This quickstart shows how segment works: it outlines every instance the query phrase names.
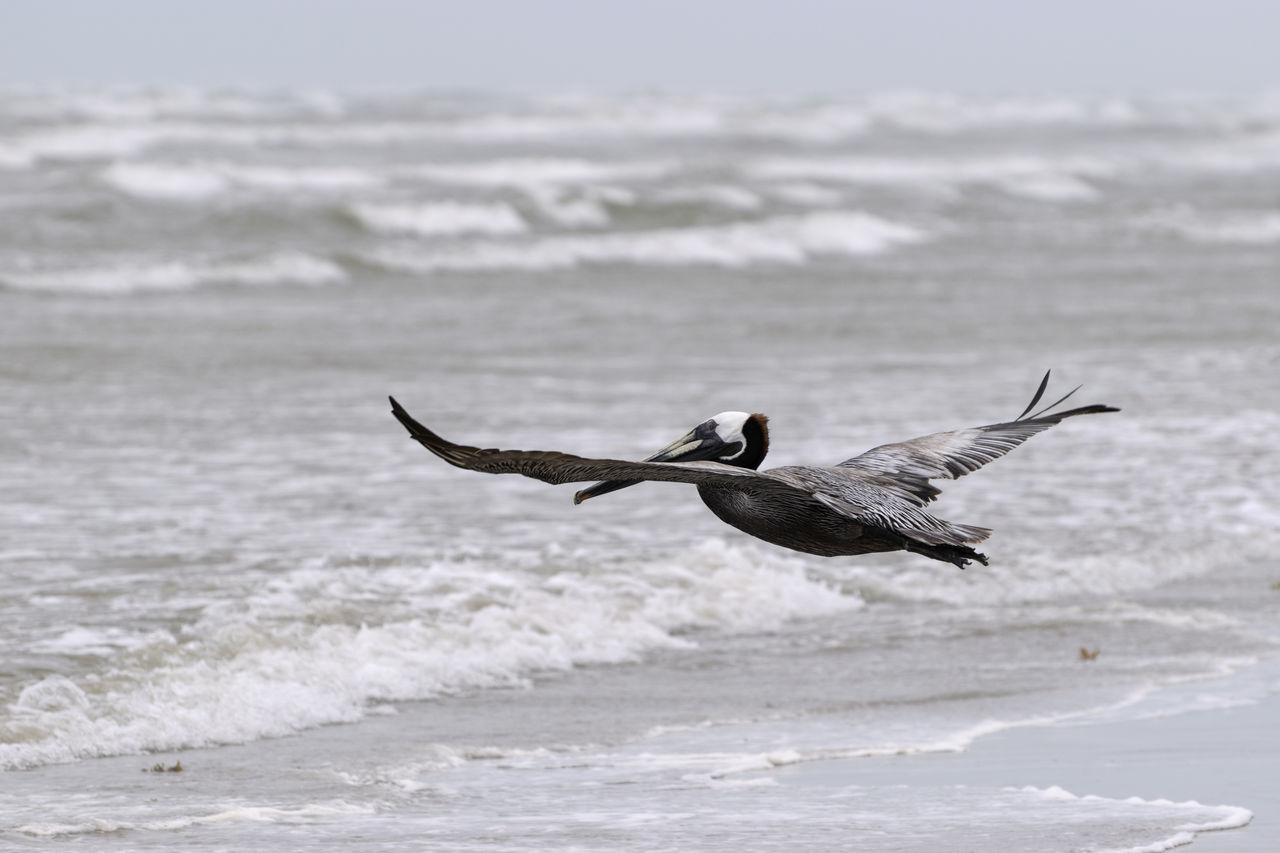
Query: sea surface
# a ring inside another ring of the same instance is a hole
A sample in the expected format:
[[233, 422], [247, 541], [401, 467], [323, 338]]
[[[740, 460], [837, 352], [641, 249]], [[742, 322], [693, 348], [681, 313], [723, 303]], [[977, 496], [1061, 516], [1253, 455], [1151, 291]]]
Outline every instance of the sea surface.
[[[1251, 704], [1277, 692], [1280, 621], [1280, 97], [963, 97], [915, 93], [805, 98], [202, 91], [2, 90], [0, 105], [0, 848], [121, 850], [1160, 850], [1250, 818], [1242, 804], [1101, 795], [1058, 787], [933, 784], [925, 773], [818, 788], [787, 783], [785, 770], [813, 761], [962, 752], [987, 735], [1021, 727], [1077, 727]], [[832, 464], [881, 443], [1017, 416], [1049, 367], [1060, 394], [1083, 382], [1073, 402], [1115, 404], [1122, 413], [1069, 420], [944, 492], [939, 516], [996, 530], [967, 571], [907, 553], [826, 559], [776, 549], [718, 523], [687, 485], [647, 484], [573, 507], [573, 487], [454, 470], [409, 440], [388, 411], [388, 393], [440, 434], [463, 443], [640, 459], [722, 409], [769, 414], [773, 464]]]

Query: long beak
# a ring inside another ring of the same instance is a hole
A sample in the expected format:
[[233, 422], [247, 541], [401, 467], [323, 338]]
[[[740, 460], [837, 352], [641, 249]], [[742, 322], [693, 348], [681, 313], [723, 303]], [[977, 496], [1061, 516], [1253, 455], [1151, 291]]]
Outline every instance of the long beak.
[[[661, 450], [642, 461], [649, 462], [678, 462], [710, 459], [722, 455], [726, 443], [716, 433], [713, 427], [703, 424]], [[635, 485], [643, 481], [637, 480], [600, 481], [575, 493], [574, 500], [575, 505], [589, 498]]]

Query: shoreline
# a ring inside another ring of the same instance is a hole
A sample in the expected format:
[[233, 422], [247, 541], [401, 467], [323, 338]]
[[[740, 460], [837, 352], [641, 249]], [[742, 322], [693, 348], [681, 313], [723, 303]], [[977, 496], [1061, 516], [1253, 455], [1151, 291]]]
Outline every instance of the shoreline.
[[984, 736], [963, 752], [841, 759], [793, 766], [776, 770], [779, 782], [823, 787], [917, 785], [1060, 788], [1078, 797], [1096, 796], [1119, 800], [1136, 797], [1146, 800], [1194, 801], [1207, 806], [1232, 806], [1250, 810], [1253, 820], [1241, 827], [1196, 831], [1191, 842], [1151, 837], [1152, 850], [1162, 850], [1190, 843], [1198, 853], [1270, 853], [1280, 848], [1280, 786], [1275, 785], [1280, 767], [1280, 740], [1275, 737], [1280, 717], [1280, 694], [1270, 694], [1254, 703], [1150, 718], [1076, 725], [1023, 726]]

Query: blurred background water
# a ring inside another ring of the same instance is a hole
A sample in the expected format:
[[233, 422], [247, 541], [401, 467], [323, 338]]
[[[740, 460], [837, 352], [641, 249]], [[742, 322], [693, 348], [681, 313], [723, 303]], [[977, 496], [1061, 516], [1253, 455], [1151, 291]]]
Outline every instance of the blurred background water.
[[[1009, 726], [1095, 723], [1246, 703], [1274, 689], [1280, 481], [1273, 437], [1280, 426], [1280, 102], [1274, 98], [519, 96], [7, 89], [0, 96], [0, 780], [5, 843], [90, 835], [96, 849], [186, 846], [207, 849], [415, 848], [508, 849], [529, 841], [591, 849], [735, 849], [746, 832], [759, 847], [822, 846], [857, 823], [859, 845], [944, 844], [959, 819], [1023, 850], [1056, 821], [1079, 827], [1086, 846], [1141, 846], [1157, 828], [1233, 819], [1230, 810], [1078, 798], [1061, 791], [870, 787], [819, 799], [776, 784], [771, 768], [838, 757], [952, 751]], [[570, 488], [456, 471], [413, 445], [387, 411], [388, 392], [441, 435], [467, 443], [641, 458], [721, 409], [769, 413], [773, 464], [831, 464], [879, 443], [1016, 416], [1047, 368], [1084, 403], [1117, 404], [1123, 414], [1068, 422], [973, 477], [947, 486], [939, 515], [993, 528], [989, 566], [964, 570], [903, 554], [825, 560], [779, 550], [722, 526], [687, 487], [653, 483], [573, 508]], [[138, 769], [181, 760], [187, 769], [158, 790]]]

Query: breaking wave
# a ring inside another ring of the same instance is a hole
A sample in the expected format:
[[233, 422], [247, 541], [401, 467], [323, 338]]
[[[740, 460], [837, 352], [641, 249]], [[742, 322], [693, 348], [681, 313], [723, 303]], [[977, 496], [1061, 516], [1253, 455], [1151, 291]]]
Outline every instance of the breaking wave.
[[1030, 197], [1053, 199], [1091, 197], [1093, 190], [1080, 178], [1108, 176], [1116, 170], [1116, 164], [1102, 159], [1082, 156], [1052, 157], [1010, 154], [1003, 156], [976, 158], [908, 158], [859, 156], [841, 157], [778, 157], [759, 160], [746, 166], [748, 174], [763, 180], [818, 181], [853, 184], [910, 186], [988, 184]]
[[515, 209], [505, 203], [471, 204], [444, 201], [412, 204], [380, 203], [357, 203], [350, 206], [349, 211], [361, 225], [375, 233], [406, 234], [421, 236], [451, 236], [465, 234], [509, 235], [522, 233], [528, 230], [528, 226]]
[[240, 262], [190, 262], [144, 263], [51, 271], [23, 272], [0, 272], [0, 284], [17, 289], [51, 292], [114, 295], [145, 291], [188, 290], [205, 284], [224, 283], [261, 286], [283, 284], [320, 285], [346, 280], [346, 274], [341, 267], [329, 260], [298, 252], [285, 252]]
[[675, 164], [657, 161], [611, 162], [590, 161], [576, 158], [530, 157], [467, 162], [432, 164], [415, 167], [407, 172], [432, 182], [478, 187], [524, 187], [532, 185], [571, 184], [625, 180], [647, 180], [661, 177], [675, 169]]
[[338, 191], [376, 187], [382, 183], [381, 179], [368, 171], [350, 168], [291, 168], [267, 166], [253, 166], [219, 163], [180, 165], [141, 163], [116, 163], [103, 172], [102, 179], [115, 189], [140, 198], [175, 200], [200, 200], [236, 188], [280, 192]]
[[[470, 689], [524, 684], [533, 673], [636, 660], [655, 649], [691, 647], [688, 630], [759, 631], [800, 616], [823, 615], [862, 607], [861, 600], [806, 576], [801, 561], [708, 542], [667, 563], [648, 563], [593, 573], [562, 571], [541, 579], [519, 571], [458, 564], [298, 569], [233, 605], [212, 603], [197, 622], [180, 636], [159, 632], [113, 658], [109, 676], [78, 682], [56, 674], [26, 685], [0, 725], [0, 767], [17, 768], [89, 757], [255, 740], [363, 717], [371, 703], [428, 698]], [[334, 600], [365, 599], [378, 592], [395, 600], [387, 621], [348, 624], [333, 612]]]
[[390, 248], [373, 252], [369, 259], [388, 268], [416, 272], [506, 269], [557, 269], [589, 264], [696, 265], [738, 267], [761, 263], [802, 264], [819, 255], [854, 256], [874, 254], [926, 240], [928, 235], [919, 229], [860, 212], [827, 212], [728, 225], [592, 235], [551, 236], [525, 242], [481, 242], [462, 247], [430, 251], [411, 248]]

